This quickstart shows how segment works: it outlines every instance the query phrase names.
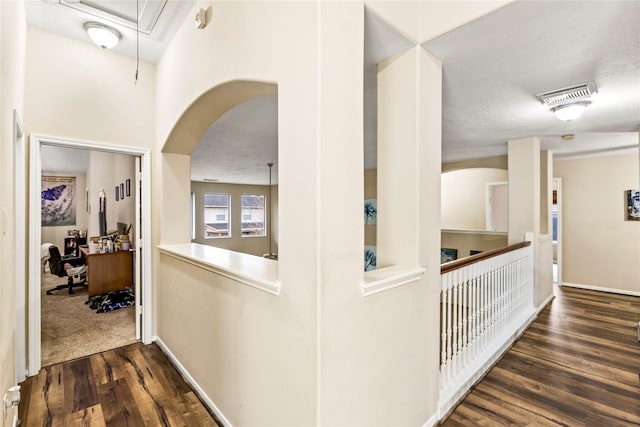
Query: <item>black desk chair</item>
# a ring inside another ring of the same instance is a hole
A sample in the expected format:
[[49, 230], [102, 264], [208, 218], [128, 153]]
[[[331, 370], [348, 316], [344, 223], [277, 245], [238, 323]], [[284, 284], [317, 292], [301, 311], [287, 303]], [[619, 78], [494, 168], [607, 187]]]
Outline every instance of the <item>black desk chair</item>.
[[[68, 256], [62, 257], [57, 246], [53, 245], [49, 247], [49, 252], [50, 256], [48, 261], [49, 263], [50, 272], [60, 277], [68, 277], [68, 281], [67, 284], [59, 285], [52, 289], [46, 291], [46, 295], [51, 295], [51, 291], [68, 288], [69, 294], [74, 294], [72, 288], [80, 286], [87, 287], [85, 282], [86, 274], [86, 268], [82, 259], [81, 257]], [[78, 276], [82, 279], [79, 283], [74, 283], [74, 276]], [[85, 267], [85, 268], [77, 268], [79, 267]]]

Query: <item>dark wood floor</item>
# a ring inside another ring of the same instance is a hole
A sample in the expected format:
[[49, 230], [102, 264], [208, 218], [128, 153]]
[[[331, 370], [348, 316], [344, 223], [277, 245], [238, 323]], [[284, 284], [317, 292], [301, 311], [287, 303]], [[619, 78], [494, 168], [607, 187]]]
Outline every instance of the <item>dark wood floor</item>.
[[22, 421], [20, 426], [136, 426], [215, 426], [219, 425], [192, 390], [157, 346], [139, 343], [87, 357], [46, 367], [36, 376], [28, 378], [22, 385], [22, 400], [19, 406], [19, 416]]
[[555, 287], [556, 297], [520, 339], [461, 403], [441, 425], [448, 427], [463, 426], [586, 426], [600, 427], [640, 426], [640, 345], [637, 339], [637, 326], [640, 319], [640, 298], [561, 287]]

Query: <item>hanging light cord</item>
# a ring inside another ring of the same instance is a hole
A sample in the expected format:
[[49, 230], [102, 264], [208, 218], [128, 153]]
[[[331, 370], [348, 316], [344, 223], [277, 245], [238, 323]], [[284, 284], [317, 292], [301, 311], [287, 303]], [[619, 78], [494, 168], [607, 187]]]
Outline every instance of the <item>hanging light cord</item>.
[[139, 0], [136, 0], [136, 64], [135, 79], [135, 83], [133, 84], [137, 85], [138, 80], [139, 64]]

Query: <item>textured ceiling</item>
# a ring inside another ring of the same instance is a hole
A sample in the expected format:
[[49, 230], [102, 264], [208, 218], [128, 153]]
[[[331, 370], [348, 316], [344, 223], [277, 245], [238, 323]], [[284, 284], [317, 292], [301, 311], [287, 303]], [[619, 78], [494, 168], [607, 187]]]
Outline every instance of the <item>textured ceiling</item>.
[[[640, 122], [640, 1], [517, 1], [432, 40], [424, 42], [421, 46], [443, 61], [443, 162], [507, 154], [506, 141], [531, 136], [540, 137], [542, 149], [553, 150], [560, 157], [609, 153], [637, 148]], [[275, 162], [273, 181], [277, 181], [277, 96], [256, 98], [236, 107], [224, 115], [207, 131], [192, 157], [192, 175], [195, 180], [210, 178], [221, 182], [265, 184], [268, 180], [268, 162]], [[364, 105], [364, 151], [366, 168], [376, 168], [376, 114], [375, 63], [413, 47], [411, 43], [375, 14], [365, 10]], [[561, 122], [535, 98], [536, 94], [594, 80], [598, 93], [582, 118], [571, 122]], [[72, 8], [52, 2], [26, 1], [29, 24], [90, 42], [80, 25], [88, 19]], [[150, 36], [141, 37], [141, 54], [154, 63], [194, 3], [190, 2], [168, 2]], [[116, 50], [135, 56], [135, 45], [131, 30], [114, 25], [126, 36]], [[106, 5], [120, 3], [127, 9], [136, 2], [97, 2]], [[566, 141], [559, 137], [564, 134], [575, 134], [574, 140]]]
[[191, 155], [191, 177], [193, 181], [216, 180], [220, 182], [239, 184], [267, 185], [269, 181], [269, 169], [266, 163], [274, 163], [272, 183], [277, 183], [278, 158], [277, 95], [267, 95], [251, 99], [229, 110], [211, 125]]
[[[640, 1], [518, 1], [424, 44], [425, 48], [443, 61], [443, 161], [468, 159], [506, 153], [506, 140], [535, 136], [546, 140], [548, 149], [567, 150], [559, 135], [571, 133], [577, 134], [573, 145], [576, 150], [583, 150], [578, 143], [586, 132], [591, 147], [598, 134], [602, 134], [602, 148], [612, 148], [607, 133], [634, 132], [640, 128]], [[536, 94], [582, 83], [594, 80], [599, 92], [581, 119], [570, 122], [561, 122], [535, 98]], [[613, 138], [623, 145], [638, 144], [638, 133], [627, 135], [627, 139]]]

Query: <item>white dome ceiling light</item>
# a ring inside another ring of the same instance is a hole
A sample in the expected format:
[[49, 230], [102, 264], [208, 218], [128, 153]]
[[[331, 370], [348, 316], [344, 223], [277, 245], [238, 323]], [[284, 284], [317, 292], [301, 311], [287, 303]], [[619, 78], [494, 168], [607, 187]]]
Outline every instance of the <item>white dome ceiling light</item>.
[[114, 48], [121, 39], [121, 34], [116, 30], [106, 25], [95, 22], [86, 22], [84, 27], [93, 42], [97, 45], [104, 49]]
[[574, 120], [578, 118], [583, 114], [587, 107], [591, 103], [588, 101], [577, 101], [579, 102], [570, 103], [557, 106], [552, 108], [553, 112], [559, 120], [565, 121], [569, 121]]
[[587, 107], [591, 103], [590, 99], [597, 91], [594, 81], [583, 84], [536, 95], [540, 102], [551, 108], [551, 111], [555, 114], [557, 118], [563, 121], [569, 121], [577, 119], [583, 114]]

